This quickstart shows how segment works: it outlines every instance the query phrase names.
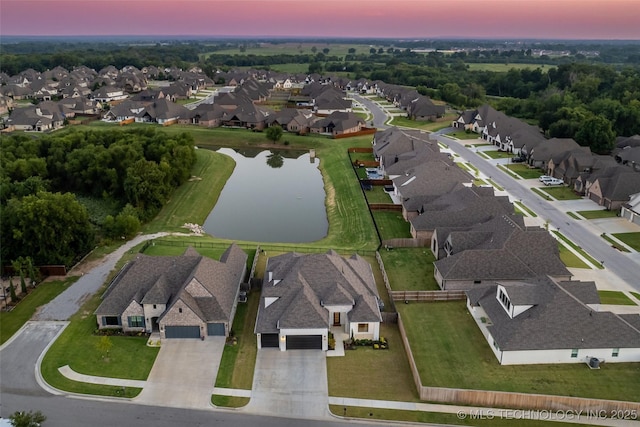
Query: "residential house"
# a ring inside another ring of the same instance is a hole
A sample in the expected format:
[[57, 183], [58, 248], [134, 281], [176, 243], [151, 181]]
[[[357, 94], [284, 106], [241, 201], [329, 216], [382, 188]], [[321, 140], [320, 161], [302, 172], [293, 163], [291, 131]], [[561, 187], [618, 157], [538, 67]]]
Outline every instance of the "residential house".
[[307, 110], [306, 114], [303, 110], [292, 108], [283, 108], [281, 110], [269, 115], [266, 120], [266, 126], [279, 126], [283, 128], [283, 130], [294, 133], [305, 134], [309, 132], [310, 126], [317, 118]]
[[636, 172], [640, 172], [640, 145], [636, 146], [626, 146], [622, 149], [618, 150], [614, 156], [617, 163], [627, 166]]
[[139, 112], [135, 118], [135, 122], [146, 123], [157, 123], [161, 125], [166, 125], [176, 123], [181, 119], [190, 117], [190, 111], [185, 107], [175, 103], [165, 98], [163, 98], [155, 101], [151, 104], [146, 105], [143, 110]]
[[443, 160], [439, 159], [434, 159], [406, 171], [404, 175], [392, 179], [394, 188], [393, 195], [402, 199], [403, 213], [404, 219], [408, 221], [419, 215], [424, 203], [437, 197], [472, 185], [473, 178], [469, 173], [454, 165], [450, 159]]
[[421, 95], [409, 102], [406, 109], [408, 118], [418, 121], [435, 121], [443, 117], [445, 113], [445, 105], [436, 105], [427, 97]]
[[379, 339], [381, 316], [380, 308], [381, 304], [370, 264], [358, 255], [346, 259], [332, 250], [322, 254], [306, 254], [288, 253], [268, 259], [263, 282], [255, 329], [257, 337], [258, 348], [278, 348], [282, 351], [293, 349], [307, 349], [328, 350], [328, 332], [340, 333], [358, 339]]
[[181, 124], [185, 119], [187, 124], [193, 124], [205, 127], [217, 127], [222, 125], [222, 120], [227, 112], [224, 108], [216, 104], [211, 104], [201, 103], [195, 108], [191, 110], [189, 116], [180, 119]]
[[263, 130], [266, 126], [266, 120], [269, 114], [269, 112], [260, 108], [252, 103], [244, 103], [239, 105], [234, 109], [225, 111], [221, 119], [222, 126], [237, 127], [242, 127], [254, 130]]
[[128, 96], [122, 88], [117, 86], [103, 86], [93, 92], [93, 98], [102, 103], [107, 103], [115, 101], [120, 101], [126, 99]]
[[104, 115], [103, 119], [107, 121], [116, 121], [121, 122], [126, 120], [135, 119], [145, 108], [149, 104], [145, 102], [135, 101], [130, 100], [126, 100], [122, 102], [112, 106]]
[[629, 201], [621, 206], [621, 211], [620, 216], [628, 220], [633, 223], [640, 225], [640, 192], [629, 195]]
[[627, 203], [630, 195], [640, 192], [640, 174], [635, 172], [624, 166], [606, 168], [602, 173], [598, 174], [594, 177], [588, 179], [592, 181], [586, 183], [585, 196], [608, 210], [617, 210], [621, 208], [623, 204]]
[[330, 134], [335, 137], [335, 136], [359, 132], [365, 126], [365, 122], [360, 117], [353, 113], [347, 112], [336, 111], [310, 125], [310, 133], [317, 133]]
[[[415, 130], [403, 130], [396, 127], [392, 127], [387, 129], [376, 132], [372, 141], [374, 157], [379, 161], [381, 170], [387, 174], [391, 179], [399, 175], [423, 162], [422, 154], [433, 157], [439, 155], [439, 148], [436, 141], [429, 139], [428, 134]], [[411, 161], [415, 159], [420, 159], [415, 163]], [[405, 166], [401, 168], [401, 164]]]
[[471, 249], [465, 250], [434, 262], [434, 275], [439, 286], [445, 290], [468, 290], [487, 282], [507, 280], [521, 280], [536, 277], [542, 275], [548, 275], [561, 280], [571, 280], [571, 274], [560, 259], [556, 240], [545, 229], [535, 228], [519, 229], [514, 225], [514, 230], [499, 247], [489, 245], [485, 248]]
[[72, 98], [65, 98], [57, 102], [59, 105], [63, 105], [65, 108], [74, 113], [74, 115], [93, 115], [98, 114], [102, 111], [102, 107], [101, 103], [94, 99], [90, 99], [83, 97], [76, 97]]
[[231, 244], [218, 261], [199, 255], [193, 248], [189, 248], [180, 256], [151, 256], [140, 254], [132, 261], [125, 265], [109, 286], [95, 312], [99, 329], [121, 329], [126, 332], [159, 332], [162, 339], [181, 338], [203, 338], [209, 336], [228, 336], [235, 314], [241, 284], [245, 276], [247, 256], [236, 244]]
[[550, 159], [562, 153], [571, 151], [580, 148], [579, 144], [570, 138], [553, 138], [540, 143], [528, 152], [528, 163], [531, 167], [546, 169], [548, 166]]
[[566, 281], [542, 275], [538, 277], [521, 280], [499, 280], [494, 283], [467, 290], [467, 308], [480, 329], [492, 351], [501, 365], [573, 363], [584, 363], [596, 368], [602, 363], [640, 362], [640, 315], [618, 315], [608, 311], [599, 311], [600, 299], [594, 282]]

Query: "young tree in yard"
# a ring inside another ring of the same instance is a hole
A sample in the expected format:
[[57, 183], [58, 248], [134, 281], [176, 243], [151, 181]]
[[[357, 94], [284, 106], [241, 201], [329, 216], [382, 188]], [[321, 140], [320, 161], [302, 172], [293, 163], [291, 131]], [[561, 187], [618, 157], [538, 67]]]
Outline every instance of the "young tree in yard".
[[20, 274], [20, 283], [22, 295], [23, 297], [26, 296], [27, 292], [27, 289], [23, 271], [21, 271]]
[[28, 269], [30, 280], [32, 286], [35, 287], [38, 282], [39, 278], [38, 276], [40, 272], [36, 273], [31, 257], [27, 257]]
[[275, 143], [279, 140], [280, 140], [283, 134], [283, 129], [279, 126], [272, 126], [268, 128], [267, 128], [265, 132], [267, 139]]
[[17, 296], [15, 290], [15, 288], [12, 281], [12, 278], [10, 278], [9, 283], [9, 288], [11, 300], [12, 302], [16, 302], [17, 300]]
[[9, 416], [10, 423], [14, 427], [38, 427], [46, 420], [46, 416], [43, 415], [42, 412], [38, 411], [33, 412], [29, 411], [29, 412], [18, 411]]
[[113, 344], [109, 336], [104, 335], [100, 339], [96, 344], [97, 349], [101, 354], [102, 352], [102, 358], [108, 357], [110, 349], [112, 348]]

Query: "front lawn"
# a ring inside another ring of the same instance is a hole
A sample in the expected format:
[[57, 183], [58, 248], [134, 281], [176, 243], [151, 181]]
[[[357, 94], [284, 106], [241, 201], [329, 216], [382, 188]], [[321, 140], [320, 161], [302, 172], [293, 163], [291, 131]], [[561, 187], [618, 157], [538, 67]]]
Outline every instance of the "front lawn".
[[398, 306], [420, 374], [423, 385], [439, 387], [504, 391], [585, 397], [629, 401], [640, 395], [640, 363], [611, 363], [598, 370], [591, 370], [584, 364], [531, 365], [505, 366], [500, 365], [481, 332], [467, 311], [464, 301], [434, 303], [413, 303]]
[[619, 211], [603, 210], [590, 210], [588, 211], [578, 211], [577, 213], [586, 219], [592, 219], [607, 218], [618, 217]]
[[557, 200], [580, 200], [582, 197], [575, 192], [572, 188], [564, 186], [557, 186], [553, 187], [545, 187], [543, 190]]
[[[49, 281], [41, 283], [25, 297], [19, 301], [17, 305], [9, 312], [5, 311], [0, 312], [0, 346], [13, 336], [33, 315], [39, 307], [48, 303], [65, 290], [79, 278], [76, 276], [68, 276], [63, 280]], [[14, 282], [14, 286], [20, 287], [20, 282]]]
[[396, 248], [388, 251], [383, 249], [380, 252], [390, 283], [391, 289], [396, 290], [440, 290], [440, 289], [434, 277], [434, 264], [435, 259], [429, 247], [423, 248]]
[[326, 357], [329, 395], [337, 397], [350, 397], [366, 399], [405, 401], [419, 401], [417, 390], [414, 384], [406, 355], [400, 336], [397, 324], [385, 323], [380, 325], [380, 336], [386, 338], [389, 343], [389, 350], [375, 350], [370, 347], [356, 347], [356, 350], [345, 350], [345, 357]]
[[617, 233], [611, 235], [623, 242], [637, 251], [640, 251], [640, 232], [634, 232], [630, 233]]
[[373, 211], [373, 215], [382, 239], [383, 240], [398, 238], [411, 238], [410, 229], [410, 223], [404, 220], [401, 212]]
[[58, 372], [58, 368], [68, 365], [75, 371], [82, 374], [127, 379], [146, 380], [160, 348], [146, 346], [147, 338], [143, 333], [139, 336], [112, 336], [108, 338], [112, 345], [108, 352], [104, 352], [99, 349], [98, 345], [103, 337], [93, 333], [97, 328], [94, 312], [101, 301], [102, 289], [92, 296], [71, 319], [70, 323], [47, 352], [41, 364], [41, 372], [46, 382], [56, 388], [67, 391], [79, 393], [121, 397], [134, 397], [142, 390], [134, 388], [126, 388], [123, 393], [122, 387], [108, 386], [71, 381]]
[[482, 153], [488, 156], [493, 159], [498, 159], [509, 158], [513, 157], [513, 154], [508, 152], [496, 150], [491, 150], [493, 151], [482, 151]]
[[442, 120], [434, 122], [428, 121], [420, 121], [412, 120], [404, 116], [394, 116], [389, 124], [393, 126], [406, 127], [429, 131], [433, 132], [450, 126], [452, 121], [457, 117], [455, 114], [446, 114]]
[[629, 305], [633, 306], [638, 305], [621, 291], [599, 290], [598, 293], [600, 298], [601, 304], [610, 305]]
[[[468, 131], [470, 132], [462, 131], [458, 131], [446, 134], [447, 136], [455, 138], [461, 140], [470, 140], [479, 139], [480, 135], [474, 132]], [[490, 145], [488, 144], [481, 144], [484, 145]]]
[[559, 243], [558, 244], [559, 252], [559, 256], [561, 260], [565, 265], [566, 267], [571, 268], [577, 268], [590, 269], [590, 267], [586, 264], [577, 256], [565, 246]]
[[539, 169], [535, 168], [531, 168], [526, 165], [522, 164], [509, 164], [504, 166], [512, 172], [518, 175], [524, 179], [528, 179], [539, 178], [544, 173]]

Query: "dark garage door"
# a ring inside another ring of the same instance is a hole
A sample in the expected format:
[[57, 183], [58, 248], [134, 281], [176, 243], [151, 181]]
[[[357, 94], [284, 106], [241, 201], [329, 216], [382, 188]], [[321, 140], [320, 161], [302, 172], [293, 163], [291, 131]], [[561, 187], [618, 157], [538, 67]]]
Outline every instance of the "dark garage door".
[[224, 336], [225, 334], [225, 327], [224, 323], [208, 323], [207, 326], [207, 335], [210, 336]]
[[292, 335], [294, 336], [287, 336], [286, 345], [287, 350], [292, 350], [297, 349], [302, 350], [311, 349], [315, 349], [322, 350], [322, 335], [302, 335], [298, 336]]
[[199, 326], [165, 326], [165, 334], [166, 338], [200, 338], [200, 330]]
[[277, 334], [263, 334], [265, 333], [261, 334], [261, 347], [264, 348], [279, 348], [279, 335]]

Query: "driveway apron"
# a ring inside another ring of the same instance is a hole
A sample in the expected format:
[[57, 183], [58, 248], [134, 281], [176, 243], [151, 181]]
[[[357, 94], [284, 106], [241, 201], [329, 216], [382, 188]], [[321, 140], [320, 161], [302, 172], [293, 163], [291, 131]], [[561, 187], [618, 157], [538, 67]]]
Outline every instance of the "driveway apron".
[[147, 380], [147, 384], [135, 401], [137, 403], [159, 406], [196, 409], [211, 409], [211, 397], [225, 343], [225, 337], [208, 337], [204, 341], [193, 339], [171, 339], [163, 340], [162, 346]]
[[276, 349], [262, 349], [258, 351], [255, 369], [251, 401], [243, 410], [251, 413], [293, 418], [326, 419], [330, 417], [328, 410], [328, 392], [326, 362], [326, 355], [323, 351], [307, 350], [291, 350], [283, 352]]

